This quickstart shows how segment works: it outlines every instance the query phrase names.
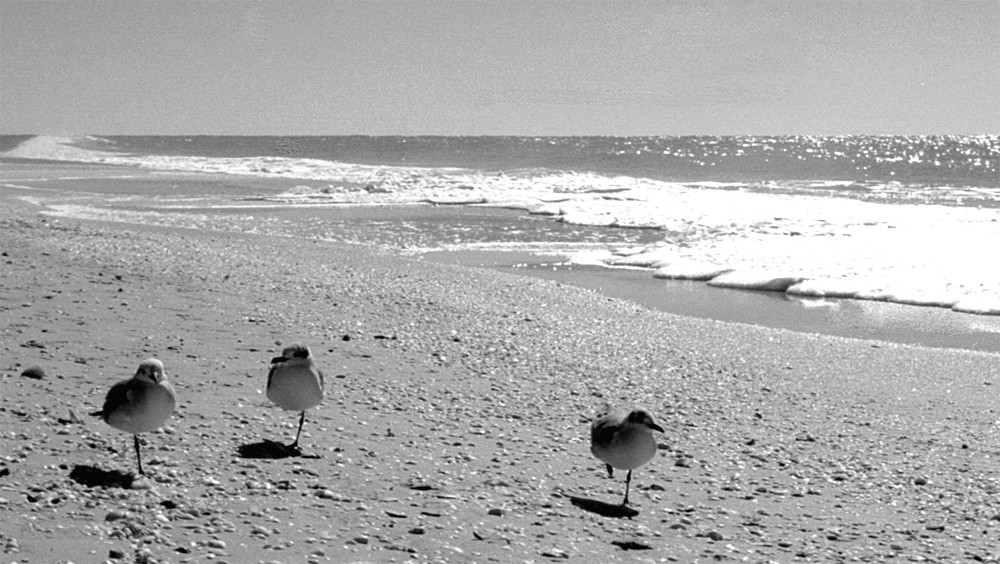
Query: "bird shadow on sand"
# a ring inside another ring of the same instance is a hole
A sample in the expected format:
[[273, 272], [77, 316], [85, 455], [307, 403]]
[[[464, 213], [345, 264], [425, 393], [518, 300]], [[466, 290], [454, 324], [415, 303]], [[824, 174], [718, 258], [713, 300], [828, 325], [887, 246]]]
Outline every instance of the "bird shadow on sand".
[[297, 446], [293, 446], [269, 440], [265, 440], [259, 442], [242, 444], [237, 449], [240, 457], [248, 459], [280, 459], [296, 457], [303, 458], [319, 458], [319, 456], [313, 454], [307, 455], [302, 453], [301, 449]]
[[131, 473], [126, 473], [119, 470], [105, 470], [89, 465], [75, 465], [70, 473], [69, 478], [84, 486], [92, 488], [94, 487], [130, 489], [136, 477]]
[[639, 511], [627, 506], [616, 504], [610, 504], [597, 500], [573, 496], [569, 496], [572, 504], [586, 511], [600, 515], [604, 517], [623, 518], [631, 518], [638, 515]]

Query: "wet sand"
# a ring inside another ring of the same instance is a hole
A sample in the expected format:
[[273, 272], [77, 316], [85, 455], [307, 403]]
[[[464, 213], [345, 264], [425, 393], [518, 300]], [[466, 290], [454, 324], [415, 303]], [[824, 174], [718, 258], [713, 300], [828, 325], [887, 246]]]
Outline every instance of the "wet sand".
[[608, 296], [630, 301], [649, 308], [685, 316], [804, 332], [933, 347], [1000, 352], [1000, 316], [987, 316], [956, 312], [945, 308], [907, 305], [881, 301], [791, 296], [782, 292], [743, 290], [712, 287], [701, 281], [655, 279], [649, 269], [623, 268], [568, 264], [562, 257], [538, 255], [524, 252], [482, 251], [426, 252], [425, 259], [438, 263], [490, 268], [511, 273], [552, 280], [597, 291]]
[[[279, 562], [742, 561], [999, 561], [1000, 358], [997, 354], [928, 348], [802, 333], [678, 316], [561, 282], [406, 258], [372, 248], [263, 236], [49, 219], [20, 200], [4, 199], [0, 208], [0, 372], [5, 397], [0, 412], [0, 547], [9, 561]], [[178, 410], [165, 429], [143, 437], [147, 479], [135, 482], [131, 438], [86, 415], [101, 405], [105, 391], [150, 355], [162, 359], [179, 397]], [[610, 479], [588, 448], [589, 421], [604, 404], [644, 406], [666, 430], [656, 459], [634, 473], [631, 496], [636, 514], [629, 518], [600, 514], [622, 498], [623, 476]], [[301, 458], [243, 458], [239, 447], [267, 440], [290, 441], [299, 418], [268, 403], [262, 392], [270, 357], [292, 340], [309, 344], [327, 375], [327, 400], [307, 416]], [[32, 365], [45, 370], [41, 380], [21, 374]]]

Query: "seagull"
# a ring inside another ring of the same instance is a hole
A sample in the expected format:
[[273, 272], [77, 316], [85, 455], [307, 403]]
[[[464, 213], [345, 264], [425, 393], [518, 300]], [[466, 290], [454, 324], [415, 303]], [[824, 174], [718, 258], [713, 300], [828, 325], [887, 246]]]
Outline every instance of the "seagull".
[[627, 469], [625, 497], [621, 505], [626, 506], [629, 502], [629, 492], [632, 470], [641, 466], [653, 458], [657, 449], [657, 443], [651, 431], [664, 432], [663, 428], [657, 425], [646, 410], [636, 409], [627, 414], [611, 412], [606, 413], [593, 422], [591, 429], [591, 453], [605, 463], [609, 477], [613, 477], [614, 468]]
[[161, 427], [172, 414], [176, 405], [175, 392], [165, 376], [163, 363], [154, 357], [143, 361], [132, 378], [119, 381], [110, 388], [101, 410], [90, 414], [100, 417], [112, 427], [133, 434], [138, 469], [139, 473], [144, 475], [141, 460], [138, 434], [153, 431]]
[[298, 429], [295, 440], [288, 448], [297, 449], [306, 410], [318, 405], [324, 397], [324, 374], [315, 366], [309, 347], [299, 344], [291, 344], [283, 349], [281, 356], [272, 359], [267, 381], [266, 394], [271, 401], [283, 409], [301, 412]]

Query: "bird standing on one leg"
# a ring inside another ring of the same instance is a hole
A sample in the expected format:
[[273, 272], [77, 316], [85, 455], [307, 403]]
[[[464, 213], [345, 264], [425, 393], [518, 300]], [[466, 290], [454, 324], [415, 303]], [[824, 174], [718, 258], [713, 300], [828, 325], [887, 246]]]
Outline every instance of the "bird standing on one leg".
[[283, 409], [301, 412], [298, 429], [295, 440], [288, 448], [297, 449], [306, 411], [320, 403], [324, 395], [324, 377], [322, 372], [316, 367], [308, 347], [300, 344], [292, 344], [284, 348], [281, 356], [273, 358], [267, 381], [266, 394], [271, 401]]
[[133, 434], [138, 470], [140, 474], [145, 474], [142, 467], [138, 434], [155, 430], [161, 427], [172, 414], [176, 405], [176, 399], [174, 391], [167, 379], [162, 362], [154, 357], [141, 362], [133, 378], [120, 381], [111, 387], [101, 410], [91, 414], [99, 416], [112, 427]]
[[621, 413], [608, 413], [595, 420], [591, 427], [591, 451], [595, 457], [605, 462], [609, 477], [613, 477], [613, 468], [627, 469], [625, 496], [622, 505], [629, 505], [629, 492], [632, 470], [641, 466], [654, 457], [658, 445], [651, 431], [663, 432], [662, 428], [655, 423], [649, 413], [638, 408], [625, 415]]

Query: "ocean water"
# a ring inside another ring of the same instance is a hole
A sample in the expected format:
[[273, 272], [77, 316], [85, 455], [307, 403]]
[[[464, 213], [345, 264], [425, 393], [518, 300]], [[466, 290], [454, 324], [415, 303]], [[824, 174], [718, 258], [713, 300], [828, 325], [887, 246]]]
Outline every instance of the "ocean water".
[[[816, 299], [841, 298], [933, 306], [968, 313], [1000, 315], [1000, 136], [898, 137], [362, 137], [35, 137], [0, 138], [0, 156], [8, 158], [111, 165], [121, 170], [68, 193], [19, 185], [16, 174], [5, 174], [6, 186], [28, 188], [24, 196], [55, 216], [345, 239], [396, 247], [407, 252], [517, 250], [562, 257], [565, 262], [647, 270], [651, 277], [702, 281], [711, 286], [771, 291]], [[402, 223], [379, 210], [398, 205], [413, 206], [412, 218]]]

